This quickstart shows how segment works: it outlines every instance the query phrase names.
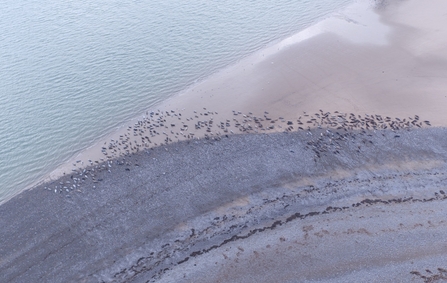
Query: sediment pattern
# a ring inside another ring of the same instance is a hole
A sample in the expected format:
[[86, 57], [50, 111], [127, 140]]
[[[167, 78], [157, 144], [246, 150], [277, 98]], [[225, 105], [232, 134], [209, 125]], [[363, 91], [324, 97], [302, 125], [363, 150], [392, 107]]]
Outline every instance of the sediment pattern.
[[[396, 216], [400, 211], [417, 210], [419, 206], [445, 206], [446, 196], [447, 129], [441, 128], [418, 129], [423, 125], [417, 116], [410, 120], [340, 114], [333, 115], [321, 112], [305, 118], [314, 127], [295, 131], [298, 121], [275, 119], [275, 125], [287, 125], [283, 133], [208, 136], [202, 139], [189, 139], [171, 144], [165, 144], [128, 153], [80, 169], [60, 179], [25, 192], [0, 206], [1, 246], [0, 271], [2, 282], [23, 282], [29, 280], [47, 282], [188, 282], [207, 277], [209, 282], [243, 280], [239, 278], [217, 278], [231, 263], [242, 267], [255, 259], [238, 261], [222, 250], [234, 249], [236, 253], [242, 254], [279, 231], [293, 230], [293, 237], [302, 237], [301, 251], [312, 249], [306, 242], [311, 240], [312, 233], [320, 233], [322, 237], [313, 236], [322, 245], [327, 245], [323, 237], [340, 237], [330, 227], [316, 232], [317, 223], [336, 223], [340, 217], [351, 217], [371, 211], [371, 216], [389, 213]], [[301, 275], [291, 272], [292, 279], [305, 280], [342, 278], [349, 275], [350, 270], [339, 267], [339, 273], [313, 271], [308, 265]], [[366, 235], [377, 241], [390, 234], [384, 230], [371, 231], [371, 226], [352, 229], [354, 235]], [[398, 274], [404, 279], [421, 280], [432, 278], [416, 267]], [[280, 236], [278, 242], [267, 245], [279, 249], [291, 239]], [[254, 121], [254, 117], [245, 115], [238, 125], [246, 127]], [[410, 235], [416, 231], [402, 228], [399, 233]], [[438, 223], [434, 231], [441, 233], [444, 224]], [[433, 270], [447, 268], [440, 265], [429, 267]], [[287, 283], [286, 272], [279, 279]], [[252, 253], [260, 261], [259, 250]], [[426, 243], [427, 251], [432, 251], [430, 244]], [[207, 262], [216, 264], [210, 269]], [[352, 256], [351, 265], [357, 258]]]
[[349, 130], [374, 130], [387, 129], [396, 130], [417, 127], [430, 126], [430, 121], [421, 121], [418, 115], [402, 119], [398, 118], [384, 117], [380, 115], [359, 115], [336, 112], [332, 113], [323, 111], [310, 115], [304, 112], [297, 120], [288, 120], [282, 117], [275, 118], [270, 116], [267, 111], [257, 116], [250, 112], [245, 114], [239, 111], [233, 111], [233, 119], [224, 119], [217, 112], [209, 111], [205, 108], [199, 112], [195, 111], [189, 117], [179, 111], [167, 111], [147, 112], [145, 116], [127, 129], [127, 133], [119, 136], [117, 140], [112, 139], [102, 147], [103, 154], [109, 159], [144, 149], [179, 141], [203, 138], [219, 139], [223, 136], [236, 133], [267, 133], [277, 131], [309, 130], [313, 128], [322, 128], [348, 131]]
[[[67, 191], [78, 189], [80, 184], [90, 175], [96, 183], [96, 172], [103, 170], [109, 171], [114, 164], [123, 165], [128, 164], [123, 157], [145, 150], [175, 142], [205, 139], [210, 140], [219, 140], [233, 134], [250, 133], [298, 132], [303, 131], [308, 135], [313, 135], [312, 129], [323, 130], [316, 133], [321, 137], [314, 137], [308, 141], [308, 148], [312, 148], [315, 153], [315, 159], [320, 157], [325, 151], [338, 155], [340, 148], [339, 141], [352, 138], [361, 137], [364, 144], [359, 146], [358, 150], [367, 143], [373, 143], [369, 140], [367, 131], [373, 131], [389, 129], [393, 132], [401, 130], [408, 130], [430, 126], [429, 120], [422, 121], [418, 115], [402, 119], [398, 118], [384, 117], [380, 115], [359, 115], [343, 113], [337, 111], [333, 113], [321, 111], [310, 115], [305, 112], [296, 119], [288, 120], [282, 117], [272, 118], [266, 110], [262, 116], [257, 116], [250, 112], [245, 114], [239, 111], [233, 111], [233, 119], [222, 119], [223, 115], [205, 108], [201, 111], [194, 111], [189, 117], [180, 111], [166, 111], [148, 112], [132, 126], [128, 126], [126, 133], [120, 134], [118, 138], [105, 142], [101, 149], [104, 158], [93, 160], [89, 159], [87, 164], [80, 160], [73, 164], [71, 171], [80, 176], [72, 176], [72, 180], [66, 182], [47, 189], [63, 190]], [[398, 138], [398, 133], [393, 137]]]

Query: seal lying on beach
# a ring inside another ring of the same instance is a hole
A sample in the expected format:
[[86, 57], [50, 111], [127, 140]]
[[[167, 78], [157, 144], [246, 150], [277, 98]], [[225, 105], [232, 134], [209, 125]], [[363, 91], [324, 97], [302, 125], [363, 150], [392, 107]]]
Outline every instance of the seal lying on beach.
[[[445, 268], [444, 247], [438, 243], [446, 237], [443, 224], [447, 151], [447, 129], [441, 128], [402, 130], [328, 130], [316, 128], [306, 131], [267, 134], [233, 135], [217, 140], [206, 139], [181, 142], [160, 147], [97, 164], [103, 170], [94, 170], [94, 179], [83, 169], [73, 177], [80, 180], [75, 190], [61, 190], [72, 178], [68, 176], [25, 192], [0, 206], [1, 244], [0, 275], [3, 282], [128, 282], [155, 281], [166, 282], [270, 281], [282, 282], [316, 280], [332, 282], [351, 281], [361, 275], [366, 280], [392, 281], [397, 278], [407, 281], [433, 275], [445, 276], [438, 268]], [[55, 194], [52, 186], [59, 186]]]

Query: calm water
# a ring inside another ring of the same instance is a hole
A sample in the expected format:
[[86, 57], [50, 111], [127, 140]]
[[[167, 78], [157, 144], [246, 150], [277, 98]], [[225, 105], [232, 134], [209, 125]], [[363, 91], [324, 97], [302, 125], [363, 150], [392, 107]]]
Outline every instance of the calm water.
[[0, 201], [16, 193], [78, 152], [109, 132], [129, 118], [134, 117], [180, 91], [189, 85], [246, 56], [269, 43], [297, 32], [349, 4], [353, 0], [329, 0], [227, 1], [129, 0], [79, 0], [75, 1], [23, 0], [2, 0], [0, 7]]

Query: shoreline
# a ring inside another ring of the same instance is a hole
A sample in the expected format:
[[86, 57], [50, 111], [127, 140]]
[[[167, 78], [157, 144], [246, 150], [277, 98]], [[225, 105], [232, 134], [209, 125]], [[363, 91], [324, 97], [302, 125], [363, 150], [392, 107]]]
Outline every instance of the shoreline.
[[[447, 96], [441, 94], [447, 86], [441, 79], [445, 74], [444, 62], [433, 64], [433, 59], [423, 55], [423, 47], [429, 47], [428, 54], [432, 56], [443, 56], [438, 50], [447, 45], [438, 34], [444, 30], [434, 31], [430, 23], [439, 25], [442, 20], [437, 13], [431, 13], [435, 5], [428, 7], [418, 7], [418, 1], [400, 5], [387, 1], [369, 7], [369, 1], [363, 1], [350, 6], [343, 12], [338, 13], [300, 32], [263, 49], [231, 66], [227, 67], [196, 83], [154, 108], [167, 111], [185, 109], [189, 111], [206, 108], [224, 114], [221, 119], [232, 119], [232, 110], [262, 114], [266, 110], [273, 116], [295, 119], [304, 112], [314, 113], [321, 109], [332, 112], [336, 110], [361, 114], [379, 114], [394, 117], [406, 117], [418, 114], [430, 121], [433, 126], [445, 126], [446, 117], [442, 115], [442, 107], [447, 101]], [[77, 153], [54, 169], [26, 187], [22, 191], [29, 189], [38, 184], [55, 179], [71, 172], [73, 164], [81, 159], [81, 163], [88, 164], [88, 160], [100, 160], [102, 144], [116, 138], [143, 116], [139, 115], [132, 118], [104, 137], [99, 139], [91, 146]], [[429, 13], [432, 21], [413, 23], [406, 14], [412, 14], [414, 10], [419, 11], [426, 18]], [[418, 30], [422, 28], [426, 34], [423, 42], [431, 42], [430, 45], [415, 44], [414, 40], [420, 37]], [[374, 43], [366, 43], [361, 34], [375, 34], [374, 39], [379, 46], [374, 47]], [[352, 65], [350, 56], [344, 56], [343, 53], [351, 53], [359, 63]], [[1, 204], [20, 193], [20, 191], [3, 199]], [[272, 53], [267, 61], [262, 55], [267, 51]], [[328, 52], [318, 46], [328, 46], [331, 50], [328, 58]], [[441, 0], [436, 5], [445, 5]], [[402, 27], [413, 25], [410, 29]], [[314, 57], [322, 60], [312, 61]], [[399, 11], [403, 6], [406, 11]], [[340, 42], [335, 47], [333, 42]], [[358, 42], [348, 42], [354, 39]]]
[[66, 164], [53, 171], [53, 176], [33, 185], [33, 187], [53, 182], [63, 177], [88, 171], [93, 168], [98, 169], [101, 164], [105, 164], [109, 167], [119, 159], [144, 151], [152, 150], [158, 147], [164, 147], [172, 143], [198, 141], [203, 139], [217, 141], [232, 135], [243, 134], [267, 134], [285, 132], [303, 132], [308, 133], [313, 129], [323, 129], [327, 131], [377, 131], [389, 129], [394, 131], [426, 128], [432, 126], [429, 121], [422, 118], [418, 115], [403, 118], [385, 116], [374, 114], [365, 114], [365, 116], [344, 113], [337, 111], [333, 113], [320, 110], [316, 113], [303, 112], [297, 119], [288, 120], [283, 117], [275, 117], [265, 110], [261, 115], [256, 115], [251, 112], [245, 113], [238, 111], [232, 111], [231, 119], [224, 119], [217, 113], [204, 108], [199, 111], [194, 111], [187, 117], [183, 111], [164, 111], [148, 112], [148, 116], [125, 128], [118, 132], [113, 133], [117, 138], [91, 148], [96, 150], [95, 159], [88, 151], [76, 156], [76, 162], [73, 158], [71, 164]]
[[[382, 1], [382, 5], [363, 13], [341, 14], [313, 27], [322, 32], [297, 43], [286, 40], [270, 47], [287, 46], [264, 59], [261, 52], [221, 71], [162, 104], [159, 109], [126, 126], [92, 150], [104, 159], [88, 161], [91, 156], [75, 157], [66, 168], [70, 173], [22, 192], [0, 206], [0, 252], [0, 278], [10, 283], [36, 280], [54, 282], [196, 282], [205, 278], [210, 282], [316, 281], [321, 282], [403, 282], [447, 279], [446, 248], [442, 240], [447, 236], [445, 219], [447, 195], [447, 114], [442, 110], [447, 101], [446, 89], [447, 57], [443, 52], [447, 46], [447, 29], [438, 22], [446, 22], [439, 14], [447, 4], [438, 0], [431, 7], [420, 0], [409, 0], [404, 2]], [[369, 31], [378, 27], [375, 42], [352, 41], [359, 31]]]
[[[80, 160], [80, 164], [88, 165], [88, 160], [99, 160], [104, 157], [100, 153], [103, 142], [108, 142], [112, 139], [116, 139], [125, 132], [128, 127], [133, 125], [144, 118], [144, 112], [134, 116], [130, 117], [110, 132], [99, 138], [92, 144], [86, 148], [76, 153], [65, 161], [61, 162], [55, 169], [26, 186], [20, 191], [8, 196], [0, 201], [0, 205], [24, 191], [30, 189], [34, 186], [57, 179], [65, 174], [69, 174], [73, 168], [72, 164], [76, 163]], [[218, 77], [222, 74], [241, 64], [252, 64], [245, 61], [255, 58], [261, 59], [261, 54], [268, 50], [271, 52], [279, 45], [289, 45], [292, 38], [295, 42], [297, 35], [300, 39], [302, 32], [306, 33], [307, 28], [300, 32], [291, 34], [285, 38], [279, 39], [269, 43], [260, 49], [248, 56], [241, 59], [237, 60], [229, 65], [208, 75], [198, 79], [190, 85], [176, 94], [162, 102], [156, 104], [147, 111], [159, 111], [157, 110], [168, 111], [174, 110], [178, 111], [185, 108], [181, 103], [175, 108], [172, 108], [169, 103], [174, 102], [180, 97], [187, 93], [196, 86], [201, 84], [212, 78]], [[216, 112], [220, 110], [220, 105], [219, 101], [214, 101], [212, 107]], [[228, 112], [226, 115], [221, 117], [221, 119], [231, 118], [232, 113]], [[194, 109], [202, 109], [202, 105], [199, 107], [188, 107], [189, 113]], [[319, 23], [321, 20], [313, 22], [312, 26]], [[262, 110], [258, 109], [260, 114], [268, 109]], [[325, 15], [322, 19], [326, 19], [331, 16]], [[237, 111], [244, 111], [244, 109], [240, 109]]]
[[[194, 84], [155, 107], [150, 111], [185, 111], [186, 115], [194, 116], [193, 110], [201, 111], [205, 108], [220, 114], [214, 116], [221, 120], [232, 119], [232, 111], [251, 112], [260, 116], [267, 110], [272, 117], [282, 117], [288, 120], [296, 120], [304, 113], [316, 113], [321, 109], [331, 112], [338, 111], [346, 113], [367, 114], [376, 114], [393, 117], [412, 117], [416, 114], [430, 121], [433, 126], [446, 126], [447, 117], [441, 107], [447, 102], [447, 96], [443, 96], [441, 89], [447, 89], [447, 84], [441, 78], [447, 74], [445, 69], [434, 65], [431, 58], [426, 59], [415, 52], [410, 40], [417, 39], [418, 33], [402, 27], [402, 24], [412, 24], [409, 18], [405, 16], [409, 9], [419, 9], [425, 17], [435, 8], [429, 7], [419, 7], [417, 1], [397, 6], [391, 2], [373, 4], [368, 1], [362, 1], [351, 5], [344, 10], [300, 32], [263, 49], [229, 66]], [[70, 172], [70, 165], [80, 159], [86, 164], [88, 159], [100, 158], [101, 144], [112, 139], [116, 140], [131, 126], [144, 118], [143, 113], [125, 123], [116, 130], [97, 142], [88, 149], [77, 154], [63, 165], [48, 175], [49, 179], [58, 178], [63, 170]], [[432, 46], [447, 45], [441, 36], [437, 37], [437, 32], [426, 30]], [[428, 68], [435, 68], [437, 75], [432, 77]], [[366, 38], [361, 34], [375, 34], [373, 38]], [[438, 13], [432, 13], [432, 18], [437, 19]], [[331, 49], [330, 54], [325, 50], [329, 45]], [[430, 55], [437, 56], [442, 53], [436, 52]], [[407, 10], [399, 12], [400, 6]], [[409, 51], [402, 54], [402, 48]], [[351, 60], [352, 55], [358, 62]]]

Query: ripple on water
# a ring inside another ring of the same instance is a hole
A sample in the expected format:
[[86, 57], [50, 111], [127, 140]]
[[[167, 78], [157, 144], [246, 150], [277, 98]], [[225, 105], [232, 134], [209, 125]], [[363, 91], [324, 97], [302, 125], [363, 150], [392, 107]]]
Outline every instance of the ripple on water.
[[6, 0], [0, 11], [0, 98], [0, 201], [14, 194], [44, 174], [48, 173], [75, 153], [87, 147], [125, 121], [180, 91], [197, 80], [201, 79], [263, 47], [268, 43], [300, 30], [337, 9], [347, 5], [351, 0], [281, 1], [226, 1], [217, 3], [208, 1], [183, 2], [154, 0], [149, 2], [133, 1], [89, 1], [63, 2], [39, 1], [29, 2]]

